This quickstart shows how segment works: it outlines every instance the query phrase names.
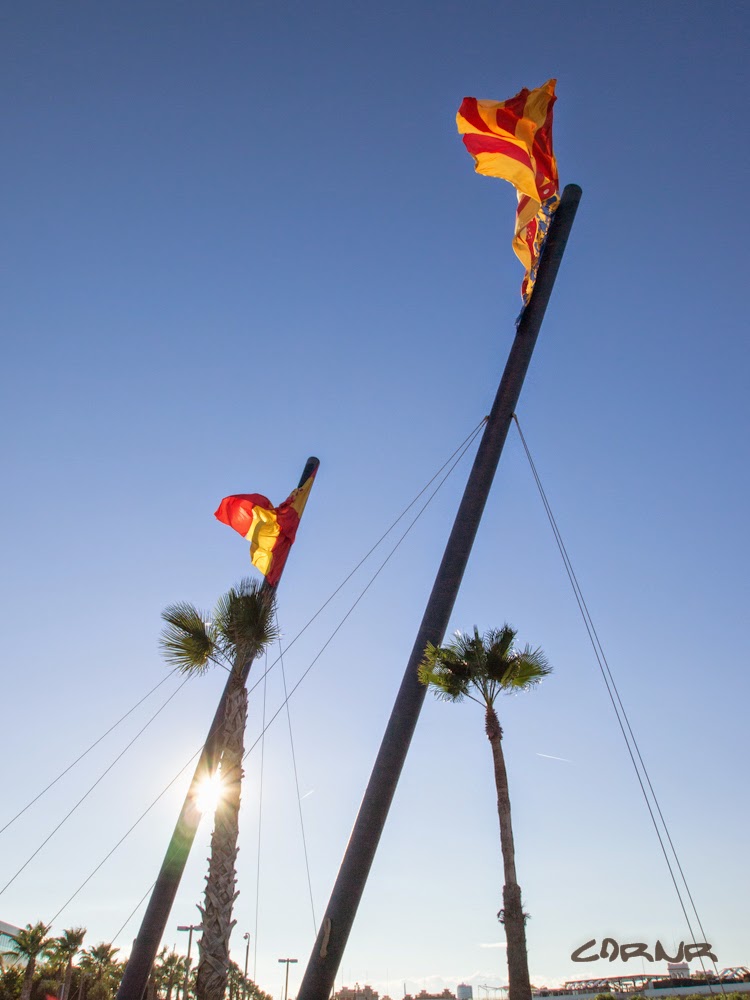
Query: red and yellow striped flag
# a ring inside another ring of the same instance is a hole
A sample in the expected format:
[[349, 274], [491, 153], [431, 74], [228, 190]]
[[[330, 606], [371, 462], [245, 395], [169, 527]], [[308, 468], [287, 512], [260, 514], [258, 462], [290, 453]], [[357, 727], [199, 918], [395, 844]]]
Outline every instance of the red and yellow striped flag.
[[522, 89], [515, 97], [503, 102], [480, 101], [474, 98], [464, 98], [457, 115], [457, 126], [466, 147], [475, 160], [475, 168], [478, 173], [508, 180], [517, 189], [518, 201], [513, 249], [527, 271], [521, 288], [525, 304], [529, 300], [536, 277], [539, 256], [552, 214], [557, 206], [559, 186], [557, 166], [552, 147], [552, 110], [556, 99], [554, 91], [556, 81], [552, 79], [535, 90]]
[[257, 494], [227, 496], [222, 500], [215, 514], [216, 518], [234, 529], [250, 541], [251, 562], [266, 578], [270, 585], [275, 586], [279, 581], [283, 568], [296, 535], [297, 529], [311, 489], [315, 472], [278, 507], [273, 507], [267, 497]]

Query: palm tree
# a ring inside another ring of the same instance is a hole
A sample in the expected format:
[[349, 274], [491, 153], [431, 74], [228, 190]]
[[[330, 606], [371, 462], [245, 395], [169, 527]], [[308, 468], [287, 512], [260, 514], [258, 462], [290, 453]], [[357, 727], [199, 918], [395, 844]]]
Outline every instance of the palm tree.
[[0, 953], [0, 1000], [15, 1000], [19, 997], [22, 986], [23, 974], [23, 970], [14, 965], [6, 965], [3, 958], [7, 953]]
[[220, 746], [221, 799], [216, 807], [204, 904], [201, 908], [203, 932], [198, 944], [200, 954], [196, 983], [196, 1000], [224, 1000], [229, 964], [229, 940], [235, 921], [231, 918], [236, 894], [236, 864], [244, 740], [247, 712], [246, 668], [278, 634], [275, 622], [275, 605], [273, 591], [260, 583], [245, 579], [220, 598], [209, 621], [208, 616], [189, 604], [181, 603], [167, 608], [162, 614], [166, 626], [162, 633], [161, 644], [167, 663], [189, 673], [203, 673], [211, 664], [220, 665], [230, 673]]
[[506, 624], [500, 629], [487, 630], [481, 637], [476, 626], [472, 635], [456, 632], [454, 640], [443, 648], [428, 644], [418, 675], [421, 682], [433, 688], [440, 699], [456, 702], [469, 698], [485, 708], [485, 729], [492, 751], [504, 872], [503, 907], [498, 915], [505, 928], [509, 982], [509, 1000], [531, 1000], [525, 928], [527, 915], [523, 912], [520, 887], [517, 880], [508, 781], [502, 745], [502, 731], [494, 705], [500, 692], [511, 693], [527, 690], [540, 682], [551, 670], [541, 649], [518, 649], [515, 645], [516, 631]]
[[64, 976], [59, 992], [59, 1000], [65, 1000], [69, 997], [73, 974], [73, 960], [81, 948], [86, 932], [86, 928], [78, 927], [64, 930], [62, 935], [53, 940], [53, 957], [60, 967], [64, 967]]
[[156, 979], [157, 989], [165, 991], [165, 1000], [172, 1000], [173, 989], [183, 982], [186, 966], [186, 960], [174, 951], [169, 952], [165, 946], [160, 952], [158, 958], [160, 964], [156, 970]]
[[120, 950], [109, 943], [103, 942], [84, 951], [79, 964], [83, 973], [93, 978], [93, 985], [87, 989], [87, 996], [99, 999], [111, 995], [113, 987], [121, 971], [120, 965], [114, 956]]
[[49, 926], [41, 922], [34, 925], [29, 924], [16, 935], [10, 936], [15, 945], [14, 953], [21, 957], [26, 959], [26, 964], [20, 996], [20, 1000], [29, 1000], [31, 993], [36, 964], [39, 955], [46, 953], [53, 940], [47, 937]]
[[269, 994], [264, 993], [250, 977], [245, 976], [238, 963], [234, 961], [230, 961], [228, 977], [228, 995], [227, 1000], [247, 1000], [247, 998], [253, 998], [253, 1000], [273, 1000]]
[[245, 982], [242, 971], [237, 962], [231, 961], [228, 972], [228, 1000], [240, 1000], [243, 994], [243, 990]]

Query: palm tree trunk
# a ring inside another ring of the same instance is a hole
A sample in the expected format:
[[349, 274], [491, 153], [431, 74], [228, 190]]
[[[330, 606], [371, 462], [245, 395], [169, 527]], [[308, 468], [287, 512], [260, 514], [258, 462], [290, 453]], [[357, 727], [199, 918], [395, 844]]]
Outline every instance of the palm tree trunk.
[[229, 939], [235, 922], [232, 918], [233, 904], [238, 894], [236, 890], [236, 867], [239, 815], [245, 728], [247, 716], [247, 690], [239, 675], [235, 674], [236, 681], [228, 695], [225, 716], [223, 749], [221, 764], [223, 784], [222, 799], [216, 810], [204, 904], [200, 909], [202, 915], [203, 933], [198, 945], [200, 954], [196, 985], [196, 1000], [224, 1000], [229, 966]]
[[522, 907], [521, 890], [516, 878], [515, 854], [511, 818], [511, 810], [507, 775], [502, 747], [502, 732], [496, 712], [492, 706], [487, 706], [485, 728], [492, 750], [504, 872], [502, 921], [506, 934], [509, 983], [509, 1000], [531, 1000], [531, 994], [525, 930], [525, 918]]
[[32, 989], [33, 979], [36, 965], [36, 961], [35, 957], [29, 957], [27, 963], [22, 984], [22, 988], [20, 996], [20, 1000], [30, 1000]]
[[70, 994], [73, 974], [73, 957], [71, 956], [68, 961], [66, 967], [62, 986], [60, 992], [59, 1000], [67, 1000]]

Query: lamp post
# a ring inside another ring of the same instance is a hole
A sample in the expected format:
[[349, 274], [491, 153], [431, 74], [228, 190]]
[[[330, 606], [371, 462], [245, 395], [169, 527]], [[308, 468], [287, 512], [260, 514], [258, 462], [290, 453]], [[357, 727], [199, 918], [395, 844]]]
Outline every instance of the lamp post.
[[243, 1000], [245, 1000], [247, 993], [247, 985], [248, 963], [249, 959], [250, 937], [249, 932], [244, 932], [243, 938], [246, 942], [246, 948], [244, 968], [243, 993]]
[[280, 958], [277, 962], [286, 964], [285, 988], [284, 995], [284, 1000], [288, 1000], [288, 988], [289, 966], [291, 964], [296, 964], [298, 960], [295, 958]]
[[186, 963], [186, 968], [183, 986], [183, 996], [182, 1000], [187, 1000], [188, 994], [188, 988], [190, 968], [192, 940], [193, 932], [202, 930], [202, 924], [194, 925], [181, 925], [177, 927], [177, 931], [189, 931], [189, 939]]

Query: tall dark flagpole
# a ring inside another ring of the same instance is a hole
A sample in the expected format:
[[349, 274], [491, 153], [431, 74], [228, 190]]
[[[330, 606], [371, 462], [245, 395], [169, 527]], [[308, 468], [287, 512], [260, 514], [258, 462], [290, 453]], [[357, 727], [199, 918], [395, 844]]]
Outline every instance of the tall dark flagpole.
[[438, 646], [442, 642], [498, 464], [582, 193], [577, 185], [567, 185], [552, 220], [539, 265], [536, 284], [528, 305], [524, 309], [495, 399], [393, 709], [298, 995], [296, 1000], [326, 1000], [332, 992], [336, 976], [427, 690], [417, 679], [417, 669], [429, 641]]
[[[141, 1000], [146, 990], [148, 980], [202, 815], [197, 805], [196, 793], [202, 781], [214, 774], [219, 762], [221, 731], [231, 678], [228, 678], [171, 839], [151, 895], [150, 900], [126, 967], [116, 1000]], [[320, 461], [312, 456], [307, 462], [299, 482], [299, 489], [317, 470]], [[243, 666], [243, 683], [247, 679], [253, 660]], [[261, 594], [277, 589], [264, 581]]]

